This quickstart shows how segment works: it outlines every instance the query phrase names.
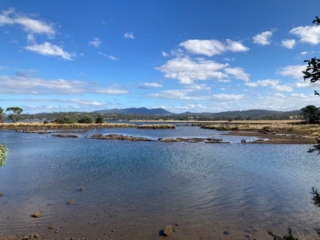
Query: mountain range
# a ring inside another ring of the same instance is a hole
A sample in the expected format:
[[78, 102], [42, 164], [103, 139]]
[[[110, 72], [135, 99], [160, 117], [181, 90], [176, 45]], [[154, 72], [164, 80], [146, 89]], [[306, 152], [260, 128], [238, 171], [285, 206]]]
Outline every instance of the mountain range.
[[206, 112], [198, 113], [186, 112], [178, 114], [173, 113], [161, 108], [150, 109], [143, 107], [140, 108], [132, 108], [120, 109], [100, 110], [93, 112], [95, 113], [99, 113], [103, 114], [107, 113], [124, 114], [149, 115], [159, 115], [163, 116], [178, 115], [207, 115], [219, 117], [237, 116], [248, 117], [260, 117], [278, 115], [291, 115], [289, 116], [299, 115], [301, 111], [300, 110], [290, 111], [280, 111], [264, 110], [256, 109], [240, 111], [230, 111], [215, 113]]

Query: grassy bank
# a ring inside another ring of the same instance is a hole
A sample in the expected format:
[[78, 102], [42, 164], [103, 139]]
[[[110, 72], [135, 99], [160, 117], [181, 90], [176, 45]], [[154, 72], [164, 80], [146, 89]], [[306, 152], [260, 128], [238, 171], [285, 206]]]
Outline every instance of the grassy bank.
[[69, 124], [47, 123], [48, 124], [39, 123], [33, 122], [35, 123], [21, 123], [17, 122], [19, 123], [1, 123], [0, 125], [0, 129], [11, 129], [15, 130], [20, 129], [29, 129], [40, 130], [61, 129], [72, 129], [101, 128], [135, 128], [136, 126], [135, 124], [115, 123], [107, 123], [95, 124], [97, 123], [89, 124], [84, 124], [79, 123]]

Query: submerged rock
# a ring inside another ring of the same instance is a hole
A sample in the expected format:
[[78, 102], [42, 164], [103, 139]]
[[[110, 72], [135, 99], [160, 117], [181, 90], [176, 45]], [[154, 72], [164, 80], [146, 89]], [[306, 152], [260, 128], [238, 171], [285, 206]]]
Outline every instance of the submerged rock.
[[71, 199], [68, 203], [68, 205], [71, 205], [75, 203], [75, 199]]
[[41, 217], [41, 213], [40, 212], [36, 212], [31, 215], [31, 216], [35, 218], [40, 218]]
[[172, 226], [171, 225], [167, 225], [164, 229], [164, 235], [167, 236], [171, 235], [172, 231]]
[[127, 136], [115, 134], [104, 135], [100, 134], [95, 134], [94, 136], [93, 134], [91, 138], [95, 139], [112, 140], [118, 140], [135, 141], [153, 141], [152, 139], [144, 138], [146, 137], [141, 137]]
[[140, 129], [176, 129], [176, 126], [175, 125], [163, 124], [143, 124], [145, 125], [141, 125], [136, 128]]
[[50, 135], [54, 137], [67, 138], [78, 138], [78, 135], [72, 134], [52, 134]]
[[4, 196], [3, 195], [0, 191], [0, 197]]

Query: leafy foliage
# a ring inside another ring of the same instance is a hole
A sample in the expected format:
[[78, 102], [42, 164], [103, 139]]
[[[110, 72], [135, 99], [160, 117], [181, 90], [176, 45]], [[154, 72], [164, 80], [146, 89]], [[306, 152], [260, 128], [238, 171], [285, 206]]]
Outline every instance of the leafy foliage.
[[104, 119], [102, 115], [98, 115], [95, 121], [97, 123], [103, 123], [104, 121]]
[[91, 116], [85, 115], [86, 116], [82, 116], [78, 121], [78, 123], [83, 123], [90, 124], [94, 122], [93, 118]]
[[12, 111], [13, 113], [8, 116], [14, 123], [22, 119], [23, 119], [23, 117], [19, 115], [23, 112], [23, 109], [19, 107], [10, 107], [5, 110], [7, 111]]
[[78, 122], [76, 120], [76, 119], [69, 116], [64, 116], [57, 118], [52, 121], [52, 122], [60, 124], [70, 124]]
[[4, 122], [4, 115], [3, 110], [0, 106], [0, 123]]
[[320, 109], [313, 105], [309, 105], [301, 109], [302, 113], [301, 114], [307, 123], [314, 123], [320, 119]]
[[6, 157], [8, 152], [8, 150], [5, 145], [1, 144], [0, 145], [0, 167], [5, 165], [6, 161]]

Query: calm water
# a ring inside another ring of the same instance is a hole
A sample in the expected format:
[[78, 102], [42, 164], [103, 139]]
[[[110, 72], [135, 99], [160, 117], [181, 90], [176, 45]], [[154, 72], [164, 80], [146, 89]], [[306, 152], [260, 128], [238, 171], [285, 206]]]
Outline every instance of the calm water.
[[[89, 139], [84, 137], [99, 133], [114, 133], [137, 136], [143, 136], [155, 139], [162, 137], [221, 137], [217, 131], [201, 129], [197, 127], [180, 126], [175, 130], [101, 129], [92, 130], [86, 133], [81, 133], [79, 139], [67, 139], [57, 138], [46, 135], [17, 133], [12, 131], [0, 131], [0, 142], [6, 144], [9, 150], [6, 166], [0, 168], [0, 190], [4, 195], [0, 200], [0, 235], [41, 233], [50, 239], [78, 238], [86, 236], [90, 239], [110, 239], [110, 234], [115, 239], [160, 239], [159, 231], [169, 224], [176, 230], [169, 239], [272, 239], [266, 235], [268, 229], [284, 234], [288, 226], [310, 239], [316, 236], [313, 228], [320, 225], [320, 210], [312, 205], [310, 192], [312, 186], [320, 188], [320, 157], [315, 154], [307, 154], [308, 145], [262, 145], [238, 144], [243, 137], [222, 136], [230, 144], [180, 143], [142, 142], [110, 141]], [[43, 216], [39, 219], [30, 218], [31, 213], [41, 211]], [[46, 228], [52, 225], [59, 229], [58, 233]], [[72, 205], [65, 204], [71, 199], [75, 199], [76, 203]], [[83, 192], [77, 191], [81, 187], [85, 188]]]

